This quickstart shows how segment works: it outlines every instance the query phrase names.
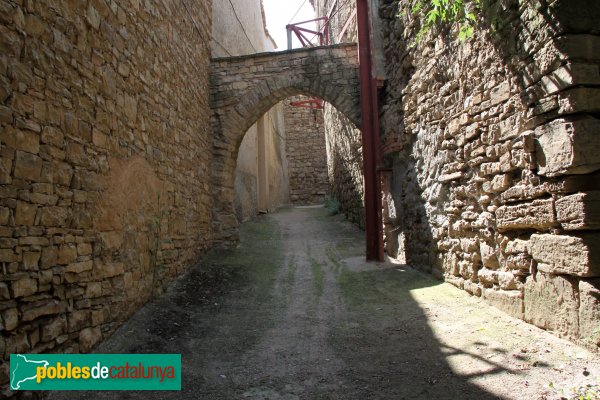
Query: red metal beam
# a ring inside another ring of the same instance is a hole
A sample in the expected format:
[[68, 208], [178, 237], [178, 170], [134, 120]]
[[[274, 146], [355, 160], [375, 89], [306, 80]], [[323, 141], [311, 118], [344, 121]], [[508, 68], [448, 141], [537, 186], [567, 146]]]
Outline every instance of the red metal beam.
[[366, 230], [366, 257], [368, 261], [384, 261], [383, 246], [381, 208], [381, 184], [377, 169], [379, 161], [379, 131], [377, 93], [377, 86], [372, 75], [373, 70], [371, 49], [369, 7], [368, 0], [357, 0], [357, 21], [359, 44], [360, 101], [361, 105], [361, 124], [363, 152]]
[[291, 106], [308, 108], [315, 109], [323, 109], [323, 100], [318, 98], [309, 98], [311, 99], [300, 101], [291, 101], [290, 104]]
[[[286, 29], [290, 32], [294, 32], [301, 43], [303, 47], [309, 47], [313, 46], [311, 40], [315, 37], [319, 37], [319, 41], [320, 45], [329, 45], [329, 28], [328, 30], [329, 18], [327, 17], [322, 17], [314, 19], [286, 25]], [[299, 26], [311, 22], [316, 22], [318, 21], [324, 21], [324, 26], [316, 31], [301, 27]], [[305, 32], [315, 35], [310, 39], [303, 34]]]
[[[303, 47], [313, 47], [312, 39], [318, 36], [320, 45], [329, 45], [329, 35], [328, 31], [329, 17], [321, 17], [314, 19], [286, 25], [289, 36], [292, 31], [301, 43]], [[314, 109], [323, 109], [323, 100], [316, 98], [309, 98], [308, 100], [300, 101], [291, 101], [290, 105], [297, 107], [300, 107]], [[316, 22], [318, 21], [324, 21], [324, 25], [322, 29], [316, 31], [298, 26], [311, 22]], [[304, 33], [305, 32], [313, 35], [313, 37], [309, 39]]]
[[343, 37], [350, 25], [355, 16], [356, 16], [357, 12], [356, 8], [354, 8], [353, 11], [350, 16], [347, 20], [344, 26], [340, 32], [337, 39], [337, 43], [341, 43]]

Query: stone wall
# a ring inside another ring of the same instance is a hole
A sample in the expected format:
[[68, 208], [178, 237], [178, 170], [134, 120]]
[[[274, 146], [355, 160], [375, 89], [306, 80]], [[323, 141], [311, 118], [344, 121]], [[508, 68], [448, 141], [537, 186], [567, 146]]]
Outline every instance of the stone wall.
[[[299, 205], [322, 204], [329, 189], [327, 163], [327, 155], [322, 110], [290, 105], [289, 99], [285, 103], [285, 122], [287, 139], [286, 150], [289, 168], [289, 191], [291, 203]], [[310, 98], [304, 96], [298, 96], [292, 99], [298, 101], [306, 101]]]
[[[212, 199], [208, 181], [211, 161], [208, 85], [210, 50], [211, 1], [190, 1], [187, 8], [167, 2], [121, 2], [98, 0], [73, 2], [0, 0], [0, 330], [0, 353], [5, 361], [10, 353], [65, 352], [86, 352], [108, 335], [126, 318], [192, 264], [211, 243], [211, 219]], [[0, 364], [0, 386], [8, 382], [8, 363]]]
[[398, 10], [398, 1], [383, 0], [379, 11], [384, 21], [385, 52], [388, 78], [382, 120], [386, 166], [393, 168], [390, 198], [396, 209], [390, 220], [395, 237], [388, 241], [388, 253], [406, 252], [408, 263], [440, 277], [516, 317], [593, 347], [599, 345], [600, 251], [600, 178], [599, 133], [600, 89], [600, 3], [581, 1], [490, 1], [474, 37], [465, 42], [455, 41], [456, 26], [432, 31], [417, 43], [414, 38], [420, 23], [409, 11]]
[[[328, 171], [330, 186], [330, 195], [340, 202], [342, 211], [348, 219], [364, 228], [364, 187], [361, 133], [357, 126], [348, 120], [341, 112], [331, 105], [326, 103], [324, 109], [324, 120], [327, 148]], [[329, 28], [330, 40], [332, 44], [357, 42], [356, 17], [352, 17], [355, 7], [355, 0], [310, 0], [318, 17], [323, 17], [331, 10]], [[342, 30], [351, 16], [351, 22], [345, 31]]]

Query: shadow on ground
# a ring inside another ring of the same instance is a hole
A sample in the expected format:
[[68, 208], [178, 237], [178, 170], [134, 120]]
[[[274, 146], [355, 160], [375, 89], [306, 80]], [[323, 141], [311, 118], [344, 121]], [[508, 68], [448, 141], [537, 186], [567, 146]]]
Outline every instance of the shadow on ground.
[[[163, 296], [145, 307], [95, 351], [99, 353], [182, 353], [182, 392], [95, 392], [92, 397], [102, 399], [478, 399], [500, 399], [544, 398], [533, 396], [555, 363], [520, 351], [536, 341], [553, 340], [528, 337], [526, 326], [468, 298], [464, 293], [402, 266], [367, 264], [362, 261], [363, 235], [357, 228], [322, 209], [286, 209], [243, 225], [240, 246], [232, 251], [215, 251], [183, 277]], [[50, 399], [84, 399], [90, 396], [89, 392], [54, 392]], [[523, 339], [505, 340], [510, 335]]]

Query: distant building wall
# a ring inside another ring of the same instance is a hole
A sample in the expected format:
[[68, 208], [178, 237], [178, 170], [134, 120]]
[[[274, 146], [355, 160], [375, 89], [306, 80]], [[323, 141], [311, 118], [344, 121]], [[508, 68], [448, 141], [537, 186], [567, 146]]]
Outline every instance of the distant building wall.
[[[284, 105], [287, 142], [286, 148], [289, 167], [289, 190], [291, 203], [301, 205], [322, 204], [329, 189], [327, 166], [327, 154], [322, 110], [292, 106], [288, 99]], [[306, 96], [298, 96], [293, 100], [308, 100]]]
[[[254, 217], [259, 211], [264, 212], [271, 211], [288, 202], [288, 184], [287, 161], [285, 157], [285, 129], [282, 106], [278, 104], [248, 130], [240, 146], [238, 155], [235, 182], [235, 209], [238, 220], [243, 221]], [[275, 50], [275, 45], [265, 29], [261, 0], [233, 0], [213, 3], [213, 32], [212, 57], [224, 57], [256, 53]]]

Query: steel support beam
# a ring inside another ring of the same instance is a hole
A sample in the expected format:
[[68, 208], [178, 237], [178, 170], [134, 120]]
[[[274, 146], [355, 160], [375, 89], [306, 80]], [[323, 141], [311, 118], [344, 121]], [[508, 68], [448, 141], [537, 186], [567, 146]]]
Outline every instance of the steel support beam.
[[368, 261], [384, 261], [381, 206], [381, 184], [378, 171], [379, 157], [379, 126], [378, 115], [377, 86], [373, 73], [373, 67], [369, 9], [369, 0], [357, 0], [357, 21], [359, 45], [360, 100], [361, 104], [361, 123], [363, 154], [364, 176], [366, 244], [366, 257]]

